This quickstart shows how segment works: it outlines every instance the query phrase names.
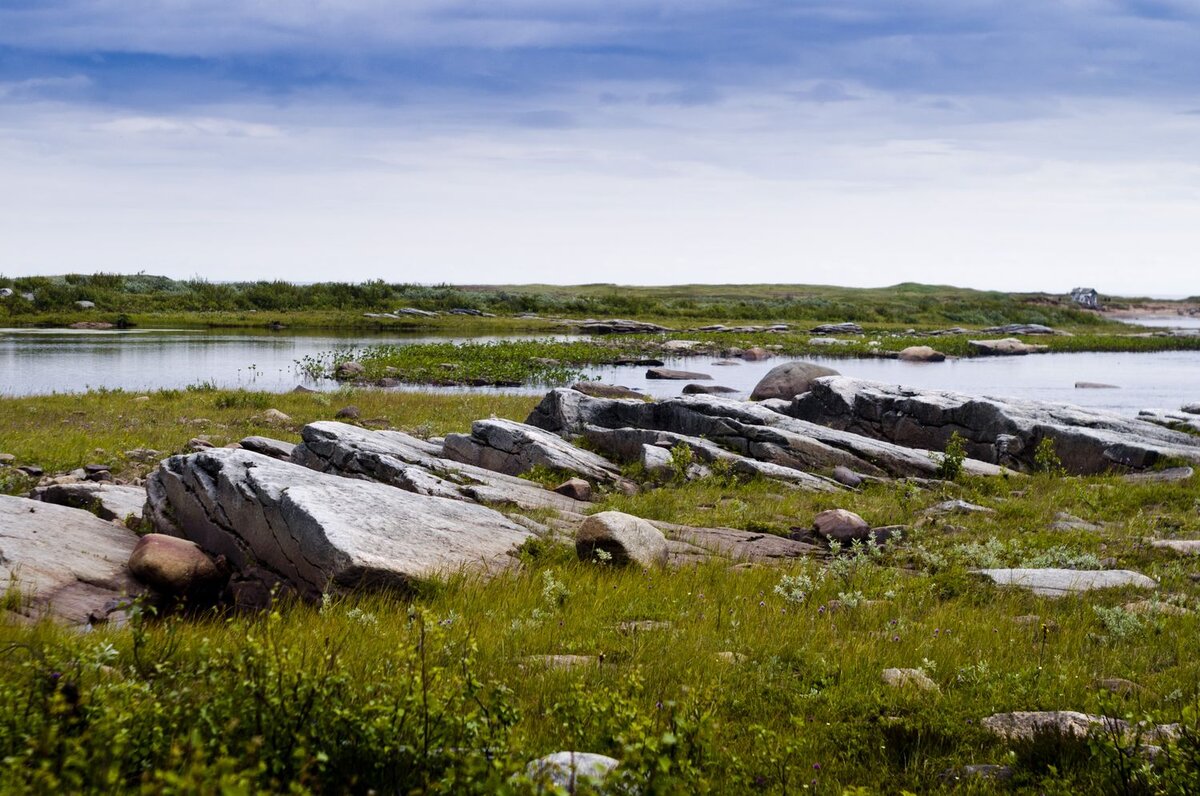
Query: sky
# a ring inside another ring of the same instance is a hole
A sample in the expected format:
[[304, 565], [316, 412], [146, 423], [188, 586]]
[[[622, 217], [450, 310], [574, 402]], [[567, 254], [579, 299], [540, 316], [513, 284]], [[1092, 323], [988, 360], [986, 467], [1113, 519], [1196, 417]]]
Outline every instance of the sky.
[[1065, 291], [1080, 284], [1125, 295], [1197, 295], [1200, 287], [1200, 0], [127, 0], [0, 0], [0, 275], [144, 271], [183, 278], [498, 283], [811, 283], [876, 286], [912, 281], [994, 289]]

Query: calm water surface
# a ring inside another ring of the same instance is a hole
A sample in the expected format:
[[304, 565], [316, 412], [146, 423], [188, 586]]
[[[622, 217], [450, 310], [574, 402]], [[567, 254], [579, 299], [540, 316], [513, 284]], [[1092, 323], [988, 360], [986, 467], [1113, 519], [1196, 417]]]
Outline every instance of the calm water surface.
[[[229, 332], [150, 330], [120, 331], [0, 330], [0, 395], [18, 395], [84, 391], [91, 388], [142, 390], [182, 387], [199, 382], [280, 392], [302, 383], [315, 387], [334, 387], [333, 382], [310, 382], [299, 372], [295, 361], [341, 346], [377, 343], [414, 343], [465, 339], [452, 337], [241, 331]], [[1200, 352], [1167, 352], [1150, 354], [1104, 353], [1045, 354], [1021, 357], [959, 360], [940, 363], [908, 363], [894, 360], [814, 358], [846, 375], [899, 385], [1072, 403], [1131, 414], [1146, 408], [1178, 409], [1182, 404], [1200, 401]], [[711, 382], [738, 390], [735, 397], [748, 395], [759, 379], [782, 359], [723, 366], [709, 356], [667, 361], [670, 367], [711, 374]], [[587, 373], [606, 382], [624, 385], [657, 397], [678, 395], [686, 382], [646, 380], [644, 367], [592, 367]], [[1075, 389], [1077, 380], [1118, 385], [1118, 389]]]

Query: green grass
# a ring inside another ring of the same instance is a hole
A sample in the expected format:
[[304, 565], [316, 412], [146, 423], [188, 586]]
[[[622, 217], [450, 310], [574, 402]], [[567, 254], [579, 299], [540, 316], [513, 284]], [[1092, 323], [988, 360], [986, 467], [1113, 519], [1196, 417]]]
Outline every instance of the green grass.
[[[522, 793], [533, 786], [509, 778], [542, 753], [570, 749], [614, 755], [642, 793], [934, 793], [1190, 793], [1199, 775], [1187, 741], [1151, 769], [1134, 757], [1136, 786], [1126, 786], [1115, 749], [1107, 743], [1008, 744], [980, 729], [979, 719], [1006, 710], [1067, 709], [1197, 725], [1200, 658], [1196, 653], [1200, 593], [1194, 561], [1147, 546], [1146, 538], [1200, 538], [1200, 478], [1177, 484], [1131, 484], [1114, 477], [967, 478], [929, 491], [895, 483], [837, 495], [806, 493], [762, 481], [703, 480], [606, 499], [600, 506], [676, 522], [778, 533], [809, 526], [816, 512], [837, 506], [858, 512], [874, 525], [905, 524], [914, 528], [883, 552], [747, 568], [715, 563], [647, 574], [576, 562], [570, 547], [529, 544], [522, 568], [490, 579], [456, 576], [431, 584], [410, 601], [380, 593], [333, 600], [326, 606], [282, 605], [275, 613], [145, 621], [81, 636], [48, 626], [0, 626], [0, 789], [9, 792], [364, 792]], [[22, 451], [51, 450], [55, 468], [73, 466], [90, 458], [78, 445], [176, 448], [197, 432], [190, 419], [205, 416], [224, 440], [255, 431], [294, 439], [294, 431], [255, 425], [256, 393], [161, 392], [136, 405], [127, 393], [0, 400], [4, 446]], [[357, 392], [326, 398], [309, 395], [270, 396], [269, 402], [301, 422], [330, 416], [345, 402], [404, 427], [443, 433], [492, 413], [521, 418], [535, 399]], [[990, 586], [967, 572], [976, 566], [1095, 564], [1105, 558], [1158, 579], [1157, 599], [1190, 613], [1138, 615], [1121, 607], [1147, 593], [1114, 591], [1057, 600]], [[1014, 768], [1010, 784], [943, 785], [944, 770], [971, 763], [1001, 763]], [[940, 688], [938, 694], [891, 688], [879, 676], [886, 667], [922, 667]], [[925, 508], [952, 497], [994, 507], [996, 514], [921, 521]], [[594, 655], [596, 663], [572, 669], [545, 668], [533, 655]], [[1059, 511], [1104, 525], [1097, 531], [1051, 531]], [[1103, 677], [1131, 680], [1141, 689], [1122, 699], [1096, 685]], [[622, 624], [642, 619], [670, 623], [660, 630], [632, 630]], [[76, 436], [78, 440], [55, 450], [52, 438]]]

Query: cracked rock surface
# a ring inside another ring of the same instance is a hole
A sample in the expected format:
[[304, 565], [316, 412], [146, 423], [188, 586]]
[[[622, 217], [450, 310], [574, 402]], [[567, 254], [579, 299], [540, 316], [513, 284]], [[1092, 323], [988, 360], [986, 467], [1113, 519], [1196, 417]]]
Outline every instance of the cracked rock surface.
[[223, 555], [236, 570], [258, 565], [275, 572], [311, 599], [333, 586], [345, 588], [409, 588], [415, 580], [464, 569], [486, 569], [506, 566], [509, 552], [533, 534], [490, 508], [455, 499], [412, 493], [386, 485], [325, 474], [245, 450], [213, 449], [186, 456], [171, 456], [148, 481], [147, 514], [158, 531], [192, 540], [211, 555]]
[[809, 391], [781, 409], [793, 417], [894, 444], [920, 449], [943, 450], [954, 431], [966, 439], [967, 454], [974, 459], [1020, 469], [1033, 469], [1038, 443], [1050, 437], [1064, 468], [1071, 474], [1096, 474], [1116, 467], [1137, 470], [1149, 468], [1165, 458], [1181, 458], [1200, 463], [1200, 438], [1118, 414], [1063, 404], [985, 396], [979, 397], [948, 391], [913, 389], [843, 377], [815, 379]]

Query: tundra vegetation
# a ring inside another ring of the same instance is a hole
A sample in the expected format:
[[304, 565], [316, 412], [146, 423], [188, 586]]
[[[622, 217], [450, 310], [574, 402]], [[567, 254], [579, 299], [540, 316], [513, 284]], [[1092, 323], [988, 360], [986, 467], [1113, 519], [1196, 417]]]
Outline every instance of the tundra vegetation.
[[[127, 626], [81, 634], [48, 624], [0, 623], [0, 787], [7, 792], [259, 793], [266, 792], [545, 793], [526, 776], [526, 762], [561, 749], [608, 754], [622, 762], [607, 793], [1194, 793], [1200, 785], [1200, 657], [1195, 653], [1200, 592], [1192, 559], [1148, 544], [1147, 539], [1200, 537], [1200, 480], [1131, 483], [1115, 475], [1064, 478], [1047, 448], [1039, 473], [980, 479], [958, 471], [956, 446], [943, 453], [947, 482], [881, 482], [843, 493], [813, 493], [718, 471], [706, 479], [670, 478], [636, 495], [605, 494], [595, 506], [653, 519], [782, 535], [810, 527], [815, 514], [834, 507], [855, 511], [873, 526], [907, 526], [884, 545], [848, 546], [829, 558], [747, 567], [715, 562], [673, 570], [637, 571], [576, 559], [575, 550], [540, 540], [521, 549], [519, 568], [490, 578], [460, 574], [422, 584], [415, 594], [332, 597], [317, 605], [279, 603], [263, 614], [212, 612], [160, 617], [135, 609]], [[536, 397], [367, 391], [279, 395], [200, 388], [139, 395], [117, 391], [0, 400], [0, 448], [51, 473], [102, 460], [120, 477], [137, 477], [149, 466], [122, 453], [142, 446], [177, 453], [200, 433], [217, 445], [258, 433], [296, 442], [299, 428], [354, 403], [364, 425], [387, 424], [425, 437], [463, 429], [480, 416], [524, 419]], [[1140, 571], [1160, 582], [1154, 595], [1117, 589], [1053, 598], [995, 586], [969, 571], [1002, 566], [1118, 567]], [[1072, 710], [1130, 720], [1134, 732], [1102, 731], [1086, 737], [1044, 732], [1023, 740], [1003, 740], [980, 723], [993, 713], [1025, 710]], [[890, 668], [920, 669], [934, 687], [884, 683], [882, 672]], [[994, 513], [929, 514], [945, 500], [966, 500]], [[0, 470], [3, 491], [23, 493], [29, 481], [11, 466]], [[1135, 728], [1177, 722], [1173, 739], [1153, 738]], [[570, 656], [575, 665], [550, 665], [543, 656]], [[6, 607], [23, 598], [9, 588]]]

